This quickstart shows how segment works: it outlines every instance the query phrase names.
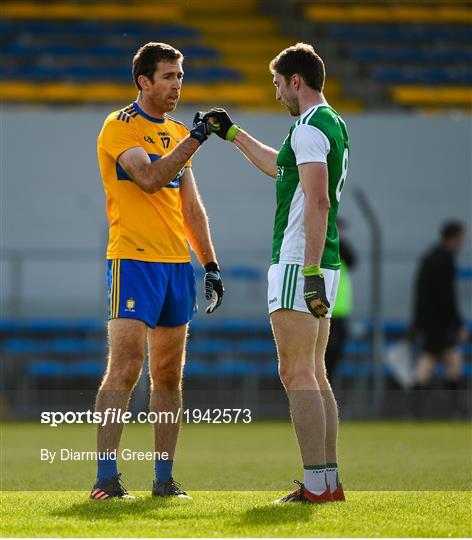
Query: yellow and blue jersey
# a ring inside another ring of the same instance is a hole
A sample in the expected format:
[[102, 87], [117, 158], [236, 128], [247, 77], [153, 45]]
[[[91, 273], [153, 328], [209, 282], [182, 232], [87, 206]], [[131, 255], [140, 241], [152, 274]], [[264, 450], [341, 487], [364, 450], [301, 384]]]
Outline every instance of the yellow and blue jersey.
[[142, 147], [150, 157], [151, 161], [155, 161], [174, 148], [188, 133], [185, 125], [169, 116], [159, 120], [148, 115], [134, 102], [123, 109], [111, 113], [106, 119], [99, 135], [97, 148], [99, 165], [106, 195], [107, 214], [110, 226], [107, 259], [131, 259], [150, 262], [181, 263], [190, 261], [190, 252], [185, 234], [180, 195], [180, 181], [186, 167], [191, 167], [191, 160], [185, 166], [167, 186], [152, 194], [144, 193], [119, 164], [118, 159], [123, 152], [132, 147]]

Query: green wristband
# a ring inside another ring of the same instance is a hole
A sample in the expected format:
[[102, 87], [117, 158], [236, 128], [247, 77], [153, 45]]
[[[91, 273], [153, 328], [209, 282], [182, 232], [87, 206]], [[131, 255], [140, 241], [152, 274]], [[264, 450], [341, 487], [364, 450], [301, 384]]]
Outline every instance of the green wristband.
[[226, 140], [232, 142], [240, 130], [240, 129], [237, 125], [233, 124], [228, 130], [226, 136]]
[[324, 277], [321, 269], [319, 265], [315, 264], [311, 264], [304, 267], [303, 267], [301, 272], [303, 276], [318, 276], [322, 278]]

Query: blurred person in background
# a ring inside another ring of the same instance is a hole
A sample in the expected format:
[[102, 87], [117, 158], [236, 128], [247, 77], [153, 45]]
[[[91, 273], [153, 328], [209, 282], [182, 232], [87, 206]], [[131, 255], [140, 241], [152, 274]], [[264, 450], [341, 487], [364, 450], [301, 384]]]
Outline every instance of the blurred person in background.
[[[459, 415], [464, 412], [460, 390], [463, 386], [463, 357], [459, 347], [460, 343], [467, 339], [467, 331], [459, 309], [456, 288], [456, 267], [455, 258], [462, 248], [465, 234], [464, 224], [458, 221], [449, 221], [442, 226], [439, 243], [426, 253], [421, 260], [417, 272], [414, 295], [414, 316], [412, 328], [413, 334], [420, 338], [422, 351], [417, 364], [414, 376], [414, 391], [428, 389], [432, 381], [438, 362], [443, 361], [445, 370], [444, 375], [444, 386], [450, 393], [452, 406]], [[413, 413], [418, 414], [421, 404], [422, 392], [414, 392]]]
[[253, 165], [275, 181], [276, 209], [272, 247], [272, 262], [268, 274], [268, 307], [279, 359], [279, 373], [288, 397], [291, 415], [302, 459], [304, 482], [297, 482], [300, 487], [276, 503], [321, 503], [346, 500], [339, 478], [337, 456], [338, 410], [336, 400], [326, 375], [325, 358], [332, 308], [335, 301], [339, 278], [340, 258], [336, 217], [347, 174], [350, 143], [345, 122], [327, 102], [323, 94], [325, 75], [324, 63], [310, 44], [299, 43], [280, 52], [270, 64], [277, 100], [288, 109], [291, 116], [300, 117], [293, 124], [280, 149], [276, 150], [257, 140], [234, 123], [224, 109], [212, 109], [206, 115], [219, 137], [233, 143]]
[[[183, 54], [168, 44], [151, 42], [140, 48], [133, 59], [132, 73], [138, 92], [137, 101], [107, 116], [98, 138], [98, 159], [106, 195], [110, 232], [107, 252], [109, 301], [109, 355], [107, 369], [96, 398], [96, 412], [112, 409], [126, 411], [131, 393], [140, 376], [147, 346], [152, 390], [149, 409], [155, 413], [164, 412], [176, 415], [163, 423], [154, 423], [155, 475], [152, 491], [153, 496], [189, 497], [172, 478], [173, 459], [180, 428], [178, 412], [182, 406], [182, 380], [188, 324], [196, 311], [196, 288], [194, 271], [191, 263], [189, 243], [204, 268], [206, 296], [211, 302], [207, 309], [208, 314], [219, 306], [224, 291], [209, 229], [207, 216], [197, 189], [191, 166], [191, 158], [210, 134], [207, 123], [200, 120], [197, 112], [191, 132], [181, 123], [167, 114], [175, 109], [179, 100], [184, 73], [182, 68]], [[115, 452], [119, 446], [123, 423], [98, 425], [97, 443], [99, 453], [97, 479], [89, 497], [97, 500], [128, 497], [118, 472]]]
[[355, 267], [357, 263], [357, 257], [355, 252], [350, 243], [345, 238], [346, 221], [342, 218], [338, 218], [337, 223], [339, 238], [339, 244], [341, 264], [340, 269], [340, 276], [336, 300], [332, 314], [329, 338], [326, 353], [326, 367], [328, 379], [332, 382], [338, 365], [343, 356], [345, 345], [349, 335], [349, 318], [352, 312], [352, 286], [350, 273]]

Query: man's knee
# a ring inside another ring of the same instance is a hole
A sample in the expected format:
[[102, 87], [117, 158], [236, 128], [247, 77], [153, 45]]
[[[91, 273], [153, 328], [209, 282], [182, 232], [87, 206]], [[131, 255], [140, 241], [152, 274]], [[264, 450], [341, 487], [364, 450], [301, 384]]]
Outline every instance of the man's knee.
[[310, 389], [316, 382], [314, 370], [307, 362], [294, 362], [291, 364], [281, 359], [279, 363], [279, 373], [280, 379], [283, 385], [287, 390], [296, 389]]
[[102, 382], [101, 388], [121, 390], [132, 390], [138, 381], [141, 371], [144, 359], [142, 353], [137, 349], [133, 351], [129, 350], [120, 352], [111, 351], [108, 367]]
[[157, 366], [151, 370], [151, 382], [153, 390], [176, 390], [181, 387], [182, 377], [182, 366], [180, 362], [176, 363], [169, 363], [165, 365]]
[[141, 368], [137, 366], [132, 367], [128, 366], [124, 368], [108, 370], [104, 377], [101, 385], [101, 389], [118, 390], [132, 390], [136, 384], [140, 376]]
[[110, 349], [108, 361], [107, 369], [102, 381], [101, 389], [114, 390], [132, 390], [139, 378], [144, 360], [144, 356], [146, 335], [146, 327], [144, 323], [140, 321], [131, 319], [112, 319], [109, 324], [109, 345]]

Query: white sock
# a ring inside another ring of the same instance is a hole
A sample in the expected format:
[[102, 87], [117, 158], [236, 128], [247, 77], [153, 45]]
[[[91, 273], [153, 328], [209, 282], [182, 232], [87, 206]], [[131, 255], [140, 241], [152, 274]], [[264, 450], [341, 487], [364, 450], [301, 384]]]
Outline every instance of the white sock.
[[324, 465], [319, 466], [309, 467], [304, 467], [304, 484], [305, 488], [316, 495], [320, 495], [325, 492], [327, 488], [326, 473], [326, 469]]
[[339, 479], [339, 475], [337, 463], [329, 463], [331, 464], [327, 464], [326, 473], [327, 482], [331, 492], [334, 492], [340, 484]]

